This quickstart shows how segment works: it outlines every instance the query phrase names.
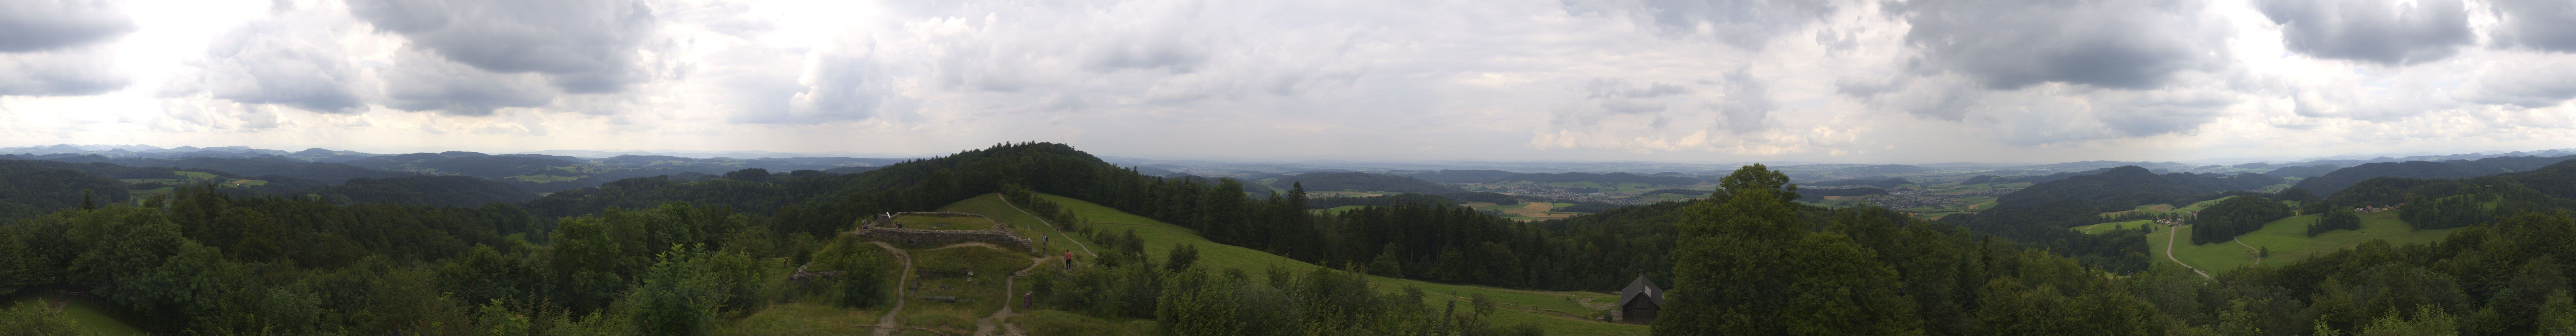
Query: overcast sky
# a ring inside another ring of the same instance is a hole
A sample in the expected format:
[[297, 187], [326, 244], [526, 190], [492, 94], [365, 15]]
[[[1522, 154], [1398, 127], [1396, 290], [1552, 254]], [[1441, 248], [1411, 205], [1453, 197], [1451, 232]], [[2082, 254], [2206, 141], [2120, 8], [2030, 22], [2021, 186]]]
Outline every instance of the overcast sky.
[[327, 148], [382, 152], [461, 150], [504, 152], [548, 149], [939, 153], [1016, 141], [1060, 141], [1097, 154], [1123, 156], [1394, 160], [1557, 160], [1909, 162], [2039, 162], [2522, 150], [2576, 148], [2576, 2], [2564, 0], [2310, 0], [1520, 1], [976, 1], [212, 0], [118, 1], [0, 0], [0, 147], [62, 143]]

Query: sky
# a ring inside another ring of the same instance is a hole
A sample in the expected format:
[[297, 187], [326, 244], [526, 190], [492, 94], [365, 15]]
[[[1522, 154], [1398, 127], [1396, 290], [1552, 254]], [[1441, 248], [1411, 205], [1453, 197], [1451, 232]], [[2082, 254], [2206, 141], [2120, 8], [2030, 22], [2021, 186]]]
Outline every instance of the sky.
[[377, 152], [587, 150], [733, 150], [933, 154], [1020, 141], [1063, 142], [1095, 154], [1153, 158], [1894, 163], [2114, 160], [2279, 159], [2367, 153], [2462, 153], [2576, 148], [2576, 2], [2561, 0], [1923, 0], [1903, 1], [1437, 0], [1163, 1], [261, 0], [0, 0], [0, 147], [64, 143], [323, 148]]

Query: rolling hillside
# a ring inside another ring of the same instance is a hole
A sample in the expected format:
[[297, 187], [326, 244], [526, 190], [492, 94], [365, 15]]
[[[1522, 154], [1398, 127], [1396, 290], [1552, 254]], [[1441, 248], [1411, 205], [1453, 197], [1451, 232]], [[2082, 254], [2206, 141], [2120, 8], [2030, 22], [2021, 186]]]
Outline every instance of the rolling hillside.
[[[2260, 264], [2293, 262], [2317, 255], [2345, 249], [2375, 240], [2384, 240], [2393, 246], [2440, 241], [2456, 229], [2414, 230], [2411, 226], [2397, 218], [2398, 212], [2361, 213], [2363, 230], [2335, 230], [2312, 237], [2305, 236], [2307, 225], [2315, 221], [2319, 215], [2300, 215], [2268, 223], [2261, 229], [2241, 236], [2229, 242], [2197, 245], [2190, 245], [2187, 238], [2167, 239], [2174, 234], [2190, 235], [2191, 225], [2162, 230], [2147, 236], [2157, 262], [2170, 263], [2176, 260], [2205, 271], [2217, 272], [2258, 265], [2251, 251], [2260, 248], [2269, 248], [2270, 256], [2261, 259]], [[2165, 258], [2168, 242], [2172, 244], [2171, 259]]]
[[[1583, 319], [1616, 299], [1612, 295], [1584, 292], [1551, 292], [1435, 283], [1404, 279], [1370, 276], [1379, 290], [1396, 291], [1403, 287], [1415, 287], [1434, 294], [1425, 304], [1439, 305], [1453, 299], [1463, 301], [1466, 295], [1481, 293], [1506, 306], [1497, 317], [1503, 321], [1525, 321], [1533, 323], [1554, 335], [1645, 335], [1648, 329], [1643, 325], [1617, 324]], [[1059, 196], [1039, 194], [1042, 198], [1069, 208], [1100, 230], [1119, 233], [1132, 228], [1143, 240], [1149, 259], [1160, 260], [1177, 244], [1195, 244], [1199, 250], [1199, 264], [1243, 269], [1258, 278], [1270, 267], [1297, 269], [1317, 267], [1311, 264], [1255, 250], [1211, 242], [1190, 229], [1130, 214], [1086, 201]], [[1046, 244], [1055, 251], [1097, 249], [1097, 245], [1086, 245], [1076, 236], [1057, 233], [1020, 209], [1003, 202], [999, 194], [987, 194], [945, 206], [939, 210], [984, 214], [998, 221], [1011, 224], [1025, 236], [1057, 235]], [[1598, 303], [1587, 308], [1586, 303]]]

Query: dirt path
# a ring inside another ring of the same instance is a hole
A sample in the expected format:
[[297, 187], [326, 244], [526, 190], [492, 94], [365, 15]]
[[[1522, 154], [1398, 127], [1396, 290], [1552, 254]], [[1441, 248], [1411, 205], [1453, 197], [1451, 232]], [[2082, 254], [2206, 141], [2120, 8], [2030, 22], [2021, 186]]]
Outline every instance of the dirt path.
[[1000, 198], [1003, 203], [1028, 216], [1041, 222], [1042, 226], [1047, 228], [1057, 236], [1063, 236], [1083, 249], [1085, 253], [1094, 257], [1100, 256], [1089, 249], [1086, 245], [1055, 228], [1055, 226], [1047, 222], [1043, 217], [1037, 216], [1024, 210], [1009, 202], [1008, 199], [999, 194], [994, 194], [995, 197]]
[[1047, 264], [1052, 257], [1032, 258], [1032, 266], [1015, 272], [1011, 276], [1006, 277], [1003, 308], [991, 315], [977, 320], [977, 329], [973, 335], [980, 336], [993, 336], [997, 329], [1007, 335], [1025, 335], [1017, 326], [1002, 321], [1013, 315], [1013, 310], [1016, 305], [1025, 303], [1015, 302], [1016, 298], [1008, 294], [1016, 289], [1015, 279]]
[[2181, 261], [2173, 256], [2172, 250], [2176, 236], [2179, 236], [2181, 227], [2177, 227], [2167, 231], [2168, 239], [2167, 247], [2164, 252], [2168, 259], [2178, 264], [2183, 266], [2192, 271], [2209, 280], [2214, 281], [2214, 277], [2212, 277], [2206, 273]]
[[904, 268], [898, 279], [896, 286], [898, 293], [894, 306], [882, 316], [875, 326], [873, 335], [880, 336], [890, 336], [899, 326], [899, 318], [904, 305], [906, 295], [901, 294], [906, 287], [905, 282], [912, 278], [913, 264], [907, 252], [890, 244], [883, 242], [871, 242], [893, 253], [897, 260], [903, 264]]
[[2259, 266], [2262, 260], [2261, 250], [2242, 242], [2241, 239], [2230, 240], [2241, 246], [2247, 247], [2249, 251], [2255, 253], [2254, 261], [2253, 265]]

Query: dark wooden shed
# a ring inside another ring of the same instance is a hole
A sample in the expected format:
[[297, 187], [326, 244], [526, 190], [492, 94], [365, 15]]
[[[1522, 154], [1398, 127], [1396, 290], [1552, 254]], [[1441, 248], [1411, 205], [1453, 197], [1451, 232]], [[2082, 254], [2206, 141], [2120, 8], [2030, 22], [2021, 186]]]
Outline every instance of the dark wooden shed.
[[1663, 304], [1663, 291], [1644, 276], [1640, 275], [1621, 291], [1617, 306], [1620, 312], [1620, 321], [1631, 323], [1648, 323], [1655, 319], [1660, 308]]

